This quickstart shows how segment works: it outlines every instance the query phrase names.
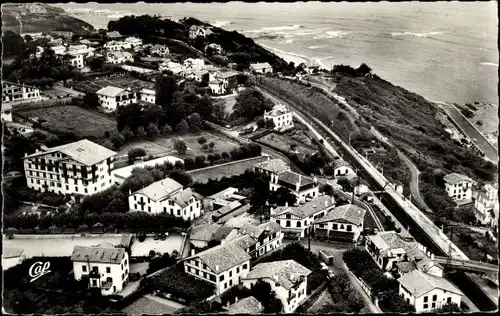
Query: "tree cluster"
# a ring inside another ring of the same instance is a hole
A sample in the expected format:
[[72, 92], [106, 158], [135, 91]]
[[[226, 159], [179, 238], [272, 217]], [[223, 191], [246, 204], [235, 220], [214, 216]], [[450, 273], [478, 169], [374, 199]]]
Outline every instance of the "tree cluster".
[[359, 313], [364, 306], [358, 294], [351, 284], [349, 278], [344, 274], [335, 275], [329, 282], [328, 291], [334, 303], [333, 307], [329, 307], [329, 312], [338, 313]]
[[283, 307], [281, 301], [276, 297], [276, 293], [272, 290], [270, 285], [266, 282], [262, 281], [258, 281], [249, 289], [243, 286], [236, 286], [223, 293], [221, 297], [221, 304], [224, 306], [230, 305], [236, 303], [236, 299], [240, 300], [252, 296], [255, 298], [261, 303], [263, 308], [264, 308], [263, 313], [275, 314], [283, 312]]
[[234, 117], [243, 117], [248, 119], [252, 119], [259, 116], [263, 115], [265, 111], [271, 110], [273, 107], [273, 103], [257, 90], [253, 88], [249, 88], [240, 92], [236, 98], [236, 102], [233, 108], [234, 111], [232, 115]]

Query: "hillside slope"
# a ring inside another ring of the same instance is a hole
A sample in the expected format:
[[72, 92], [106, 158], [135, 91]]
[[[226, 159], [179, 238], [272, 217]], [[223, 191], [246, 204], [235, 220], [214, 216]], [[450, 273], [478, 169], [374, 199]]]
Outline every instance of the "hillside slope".
[[75, 32], [89, 30], [94, 30], [93, 26], [83, 21], [71, 16], [67, 15], [63, 9], [54, 7], [47, 4], [39, 3], [31, 3], [13, 4], [11, 3], [2, 5], [2, 25], [3, 31], [10, 30], [19, 33], [41, 32], [62, 31], [70, 31]]

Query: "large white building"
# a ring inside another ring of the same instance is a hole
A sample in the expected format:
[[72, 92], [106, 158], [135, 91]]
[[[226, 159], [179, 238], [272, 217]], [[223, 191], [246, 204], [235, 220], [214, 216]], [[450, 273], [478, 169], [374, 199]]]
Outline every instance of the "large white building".
[[410, 305], [414, 306], [416, 314], [424, 312], [428, 313], [440, 308], [447, 303], [454, 303], [460, 306], [461, 300], [463, 293], [451, 283], [444, 278], [424, 273], [418, 270], [413, 270], [413, 271], [405, 275], [398, 279], [399, 285], [399, 292]]
[[344, 240], [352, 242], [357, 241], [363, 229], [364, 218], [366, 211], [359, 207], [351, 204], [347, 204], [331, 209], [326, 216], [319, 218], [313, 222], [313, 229], [315, 237]]
[[[2, 81], [2, 105], [8, 103], [31, 102], [39, 102], [42, 98], [39, 89], [32, 86], [5, 81]], [[2, 112], [2, 118], [3, 116], [3, 110]]]
[[499, 205], [498, 192], [498, 187], [488, 184], [486, 184], [482, 189], [477, 191], [478, 192], [473, 192], [475, 212], [475, 216], [478, 223], [482, 225], [486, 225], [494, 227], [498, 224]]
[[294, 126], [292, 113], [286, 106], [281, 104], [277, 104], [271, 110], [264, 112], [264, 120], [268, 120], [273, 121], [275, 130], [285, 130], [293, 127]]
[[123, 41], [130, 44], [132, 48], [139, 46], [141, 46], [143, 42], [142, 41], [140, 38], [134, 37], [128, 37]]
[[270, 73], [274, 72], [272, 67], [269, 63], [265, 62], [266, 63], [262, 63], [250, 64], [250, 72], [263, 73], [261, 74]]
[[292, 313], [307, 298], [307, 277], [312, 271], [293, 260], [278, 261], [262, 263], [257, 264], [243, 279], [243, 285], [249, 289], [253, 286], [260, 280], [271, 285], [271, 290], [275, 292], [277, 297], [282, 303], [284, 313]]
[[100, 104], [105, 110], [110, 112], [116, 110], [118, 107], [138, 102], [137, 101], [137, 94], [129, 89], [125, 89], [117, 87], [111, 86], [107, 86], [97, 91], [96, 93]]
[[167, 178], [156, 182], [129, 195], [128, 199], [129, 203], [129, 207], [131, 211], [142, 211], [153, 214], [165, 213], [182, 218], [187, 221], [191, 221], [199, 217], [203, 214], [202, 207], [202, 197], [189, 188], [185, 188], [173, 179]]
[[286, 171], [280, 174], [271, 174], [270, 187], [270, 191], [277, 191], [281, 187], [287, 188], [296, 196], [298, 201], [306, 201], [314, 198], [319, 196], [319, 185], [316, 178], [313, 178], [296, 173], [292, 171]]
[[327, 215], [329, 211], [335, 207], [335, 202], [333, 198], [325, 195], [299, 205], [291, 206], [280, 206], [275, 209], [271, 207], [270, 212], [271, 221], [275, 222], [281, 226], [286, 237], [295, 238], [302, 238], [308, 236], [311, 226], [314, 221]]
[[202, 26], [192, 25], [189, 30], [189, 39], [195, 39], [199, 37], [205, 38], [207, 34], [206, 29]]
[[472, 187], [475, 182], [467, 176], [460, 174], [455, 173], [451, 173], [443, 177], [445, 184], [445, 189], [449, 196], [453, 198], [454, 201], [470, 201], [472, 198]]
[[250, 261], [251, 257], [233, 241], [228, 242], [196, 254], [192, 251], [192, 255], [184, 260], [184, 271], [192, 276], [211, 283], [215, 286], [217, 295], [219, 295], [241, 282], [242, 278], [246, 277], [250, 269]]
[[113, 158], [117, 153], [85, 139], [79, 141], [51, 148], [45, 148], [33, 154], [24, 157], [24, 168], [28, 187], [41, 192], [53, 192], [59, 194], [66, 194], [87, 195], [102, 191], [112, 186], [113, 182], [111, 171], [113, 167]]
[[150, 103], [155, 104], [156, 96], [155, 98], [156, 94], [155, 90], [143, 88], [144, 89], [141, 89], [139, 93], [140, 97], [140, 101], [142, 101]]
[[386, 231], [370, 236], [366, 236], [365, 248], [380, 269], [387, 271], [397, 272], [401, 275], [417, 270], [440, 277], [443, 275], [443, 267], [437, 263], [433, 262], [434, 255], [429, 252], [425, 247], [421, 245], [411, 236], [405, 233], [398, 233], [394, 231]]
[[122, 64], [128, 61], [133, 62], [134, 60], [132, 54], [128, 52], [116, 51], [111, 51], [113, 52], [108, 52], [106, 56], [106, 61], [113, 64]]
[[76, 280], [80, 280], [87, 277], [90, 288], [100, 288], [102, 295], [108, 295], [115, 294], [123, 290], [129, 279], [129, 258], [128, 254], [124, 248], [117, 248], [105, 241], [101, 244], [93, 247], [75, 246], [71, 258], [73, 265], [73, 272]]

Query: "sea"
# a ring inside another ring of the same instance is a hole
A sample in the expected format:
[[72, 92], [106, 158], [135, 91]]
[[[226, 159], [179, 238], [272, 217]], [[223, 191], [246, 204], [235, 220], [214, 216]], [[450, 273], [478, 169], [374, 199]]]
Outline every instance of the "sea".
[[98, 28], [106, 28], [108, 22], [126, 15], [137, 15], [148, 14], [171, 18], [194, 17], [225, 29], [239, 31], [288, 61], [316, 63], [329, 70], [334, 64], [348, 64], [356, 67], [363, 63], [369, 65], [376, 74], [394, 84], [421, 95], [430, 101], [453, 102], [461, 104], [478, 101], [498, 105], [498, 69], [499, 57], [497, 45], [498, 33], [497, 2], [453, 2], [349, 3], [307, 2], [285, 3], [244, 3], [240, 2], [218, 3], [191, 3], [147, 4], [142, 2], [125, 4], [90, 3], [57, 4], [70, 14], [83, 20]]

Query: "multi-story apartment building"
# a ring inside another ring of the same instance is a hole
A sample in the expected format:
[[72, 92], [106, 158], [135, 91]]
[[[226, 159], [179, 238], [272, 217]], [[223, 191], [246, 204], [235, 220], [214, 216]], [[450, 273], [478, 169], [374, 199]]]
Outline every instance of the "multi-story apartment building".
[[[6, 81], [2, 81], [2, 105], [9, 103], [26, 102], [36, 102], [42, 99], [39, 89], [34, 87], [23, 84], [15, 83]], [[3, 117], [3, 110], [2, 115]]]
[[280, 159], [270, 159], [272, 158], [268, 156], [269, 160], [259, 163], [255, 165], [254, 166], [255, 171], [261, 173], [268, 175], [275, 174], [273, 175], [278, 175], [290, 170], [290, 166], [286, 164], [287, 163]]
[[28, 187], [41, 192], [53, 192], [59, 194], [87, 195], [105, 190], [113, 185], [113, 179], [111, 173], [113, 166], [113, 158], [117, 153], [85, 139], [79, 141], [51, 148], [44, 148], [33, 154], [24, 157], [24, 168]]
[[398, 272], [401, 276], [414, 270], [418, 270], [435, 276], [442, 277], [443, 273], [443, 267], [437, 263], [433, 262], [434, 255], [429, 252], [425, 247], [421, 245], [411, 236], [405, 233], [398, 233], [394, 231], [388, 231], [384, 232], [379, 232], [378, 234], [366, 237], [366, 241], [365, 248], [380, 269], [387, 271]]
[[247, 236], [240, 241], [236, 241], [252, 258], [256, 258], [281, 247], [284, 235], [281, 226], [272, 221], [271, 222], [263, 223], [256, 226], [248, 224], [240, 228], [238, 232], [239, 236]]
[[280, 206], [275, 209], [271, 207], [270, 212], [271, 221], [275, 222], [282, 227], [285, 237], [294, 238], [302, 238], [308, 236], [310, 231], [310, 227], [314, 221], [327, 215], [329, 211], [335, 207], [335, 202], [333, 198], [328, 196], [322, 196], [307, 202], [294, 206]]
[[107, 242], [105, 242], [97, 246], [91, 247], [75, 246], [71, 258], [73, 265], [73, 272], [76, 280], [82, 280], [82, 278], [87, 278], [89, 283], [89, 288], [100, 288], [102, 295], [109, 295], [117, 293], [123, 290], [129, 279], [129, 259], [128, 254], [124, 248], [117, 248]]
[[475, 212], [475, 216], [478, 223], [482, 225], [488, 225], [494, 227], [498, 224], [499, 204], [498, 193], [498, 189], [497, 185], [494, 186], [487, 183], [482, 189], [477, 191], [473, 192], [473, 196], [475, 199], [474, 204]]
[[350, 204], [337, 207], [330, 210], [326, 216], [319, 218], [313, 222], [313, 231], [315, 236], [321, 238], [345, 240], [348, 241], [353, 242], [357, 241], [363, 229], [364, 218], [366, 211], [360, 207]]
[[399, 285], [399, 292], [410, 305], [414, 306], [416, 313], [428, 313], [440, 308], [445, 304], [454, 303], [460, 306], [461, 300], [463, 293], [451, 283], [444, 278], [424, 273], [418, 270], [414, 270], [398, 279]]
[[307, 277], [312, 271], [293, 260], [278, 261], [262, 263], [257, 264], [243, 279], [243, 285], [249, 289], [260, 280], [269, 284], [271, 288], [276, 294], [277, 298], [282, 302], [284, 313], [293, 313], [299, 305], [304, 301], [307, 296]]
[[232, 287], [239, 284], [242, 278], [246, 277], [250, 269], [250, 261], [251, 257], [233, 241], [228, 242], [201, 252], [196, 255], [192, 249], [192, 255], [184, 260], [184, 271], [189, 274], [195, 277], [214, 284], [216, 291], [216, 295], [220, 295]]
[[129, 207], [131, 211], [142, 211], [153, 214], [165, 213], [182, 218], [187, 221], [194, 220], [202, 215], [202, 197], [189, 188], [185, 188], [173, 179], [167, 178], [156, 182], [129, 195], [128, 199], [129, 203]]
[[117, 87], [112, 86], [108, 86], [101, 89], [96, 92], [100, 104], [104, 109], [106, 111], [110, 112], [116, 110], [118, 107], [138, 102], [137, 101], [137, 94], [130, 89], [125, 89]]
[[277, 104], [271, 110], [264, 112], [264, 120], [269, 120], [273, 122], [275, 130], [285, 130], [293, 127], [294, 126], [292, 113], [286, 106], [281, 104]]
[[463, 174], [452, 173], [443, 177], [445, 184], [445, 189], [449, 196], [453, 198], [454, 201], [470, 201], [472, 198], [472, 187], [475, 182], [471, 179]]
[[301, 175], [292, 171], [286, 171], [280, 174], [271, 174], [270, 187], [270, 191], [277, 191], [278, 188], [283, 187], [288, 189], [296, 196], [298, 201], [304, 201], [308, 200], [313, 199], [319, 195], [319, 186], [316, 177], [313, 178]]

